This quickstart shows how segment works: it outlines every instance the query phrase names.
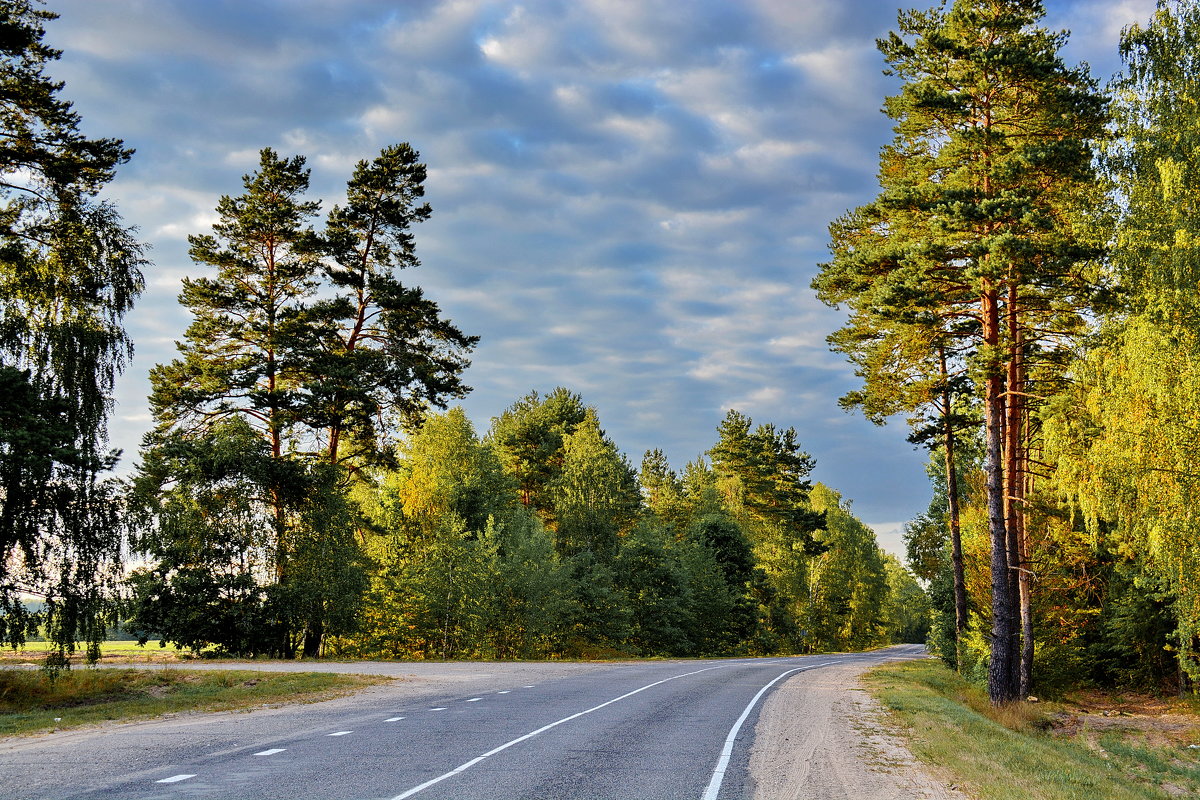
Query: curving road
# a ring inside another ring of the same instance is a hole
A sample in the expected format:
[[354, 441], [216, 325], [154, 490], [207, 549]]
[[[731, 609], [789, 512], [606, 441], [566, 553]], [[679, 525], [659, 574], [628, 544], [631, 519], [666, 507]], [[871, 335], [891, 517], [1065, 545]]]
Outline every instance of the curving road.
[[880, 661], [922, 656], [922, 647], [902, 646], [866, 653], [783, 658], [581, 664], [256, 664], [237, 667], [336, 670], [404, 675], [406, 679], [335, 701], [237, 713], [195, 715], [0, 742], [0, 799], [45, 800], [68, 798], [283, 800], [401, 800], [405, 798], [472, 800], [538, 799], [725, 800], [750, 797], [755, 792], [749, 754], [759, 710], [773, 690], [809, 673], [851, 674]]

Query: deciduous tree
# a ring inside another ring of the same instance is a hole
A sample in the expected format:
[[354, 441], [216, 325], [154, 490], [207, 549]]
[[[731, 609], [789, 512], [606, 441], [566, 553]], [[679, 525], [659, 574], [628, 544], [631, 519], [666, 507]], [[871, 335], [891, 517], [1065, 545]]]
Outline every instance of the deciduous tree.
[[32, 624], [19, 599], [22, 592], [45, 597], [48, 629], [59, 653], [58, 662], [82, 639], [94, 656], [106, 628], [101, 614], [119, 575], [121, 533], [114, 490], [100, 478], [117, 460], [107, 447], [107, 423], [114, 380], [133, 352], [121, 321], [142, 288], [143, 250], [114, 207], [98, 196], [132, 152], [119, 139], [86, 137], [80, 130], [81, 119], [46, 70], [62, 54], [44, 43], [44, 24], [57, 17], [30, 0], [5, 0], [0, 5], [0, 374], [7, 390], [0, 395], [0, 413], [7, 423], [0, 439], [0, 632], [11, 643], [20, 643]]

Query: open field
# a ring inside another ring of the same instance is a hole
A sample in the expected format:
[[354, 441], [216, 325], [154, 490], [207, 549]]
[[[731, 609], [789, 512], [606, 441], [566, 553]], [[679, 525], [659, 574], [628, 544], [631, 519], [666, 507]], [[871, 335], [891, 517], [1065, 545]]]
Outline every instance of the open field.
[[921, 760], [939, 770], [943, 777], [981, 800], [1013, 798], [1015, 786], [1024, 800], [1125, 800], [1200, 796], [1200, 719], [1194, 701], [1110, 696], [1080, 692], [1056, 703], [1021, 703], [1000, 711], [992, 710], [985, 694], [937, 662], [923, 661], [886, 665], [869, 672], [863, 680], [906, 731], [910, 749]]
[[[116, 661], [124, 662], [171, 663], [188, 660], [195, 657], [190, 651], [182, 650], [170, 644], [165, 647], [160, 647], [157, 641], [151, 641], [143, 646], [136, 641], [104, 641], [101, 646], [101, 663]], [[0, 647], [0, 665], [32, 664], [41, 665], [52, 644], [44, 642], [28, 642], [20, 648]], [[71, 657], [71, 663], [83, 663], [85, 649], [79, 649]]]
[[199, 671], [87, 668], [68, 670], [52, 679], [40, 670], [0, 670], [0, 736], [38, 733], [109, 721], [142, 719], [190, 711], [221, 711], [284, 703], [312, 702], [327, 699], [364, 686], [395, 680], [388, 677], [311, 672], [269, 673], [239, 670]]

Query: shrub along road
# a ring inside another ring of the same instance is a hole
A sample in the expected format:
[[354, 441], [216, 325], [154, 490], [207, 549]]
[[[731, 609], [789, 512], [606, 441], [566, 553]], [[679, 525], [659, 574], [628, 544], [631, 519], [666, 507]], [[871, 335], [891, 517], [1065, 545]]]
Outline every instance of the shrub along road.
[[[333, 701], [237, 713], [199, 714], [0, 742], [0, 798], [263, 798], [352, 800], [408, 798], [587, 798], [687, 799], [748, 798], [755, 792], [749, 757], [756, 730], [777, 730], [759, 722], [760, 710], [775, 691], [817, 680], [827, 688], [851, 690], [859, 672], [879, 662], [921, 656], [921, 648], [902, 646], [869, 653], [762, 659], [600, 663], [238, 664], [239, 668], [345, 671], [393, 675], [402, 679]], [[831, 711], [844, 691], [803, 692], [803, 708], [773, 700], [769, 714], [812, 720], [830, 730]], [[844, 771], [866, 770], [868, 761], [850, 747], [837, 747], [845, 753]], [[856, 721], [846, 718], [833, 728], [849, 729]], [[770, 750], [786, 754], [787, 746], [774, 742]]]

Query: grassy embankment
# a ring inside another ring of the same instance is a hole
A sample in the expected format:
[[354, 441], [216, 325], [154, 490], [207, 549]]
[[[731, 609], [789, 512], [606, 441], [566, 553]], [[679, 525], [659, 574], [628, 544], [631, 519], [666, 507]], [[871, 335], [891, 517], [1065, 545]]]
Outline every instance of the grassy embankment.
[[1154, 798], [1200, 797], [1200, 716], [1195, 701], [1106, 696], [1079, 692], [1055, 703], [1020, 703], [999, 711], [991, 709], [985, 694], [939, 663], [932, 660], [885, 665], [867, 674], [865, 680], [869, 689], [906, 729], [907, 744], [915, 756], [970, 796], [982, 800], [1126, 800]]
[[[279, 703], [313, 702], [341, 695], [362, 687], [392, 680], [386, 677], [312, 672], [281, 673], [241, 670], [136, 669], [76, 666], [51, 680], [41, 669], [0, 668], [0, 736], [39, 733], [114, 720], [126, 721], [188, 711], [213, 711], [243, 709]], [[135, 643], [104, 643], [102, 663], [108, 659], [166, 662], [174, 660], [175, 652], [162, 650], [156, 645], [138, 649]], [[0, 663], [40, 663], [47, 648], [32, 643], [18, 652], [6, 649]]]

